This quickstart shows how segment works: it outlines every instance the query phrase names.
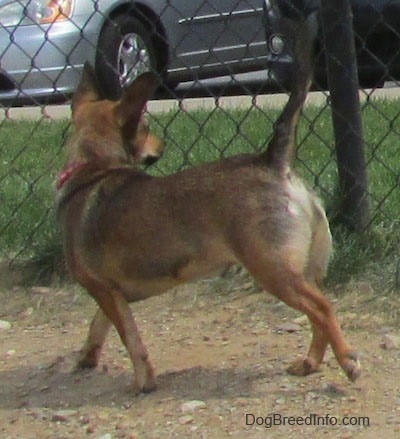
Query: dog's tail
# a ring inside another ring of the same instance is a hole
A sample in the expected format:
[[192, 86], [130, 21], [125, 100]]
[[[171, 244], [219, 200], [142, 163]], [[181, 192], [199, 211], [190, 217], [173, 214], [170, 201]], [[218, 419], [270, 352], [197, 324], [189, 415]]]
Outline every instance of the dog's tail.
[[295, 158], [297, 124], [313, 78], [314, 56], [314, 45], [317, 28], [315, 14], [311, 14], [304, 18], [289, 19], [295, 34], [294, 51], [294, 68], [292, 76], [292, 87], [289, 99], [283, 111], [274, 125], [274, 132], [265, 152], [262, 153], [260, 157], [263, 163], [279, 172], [284, 173], [288, 172]]

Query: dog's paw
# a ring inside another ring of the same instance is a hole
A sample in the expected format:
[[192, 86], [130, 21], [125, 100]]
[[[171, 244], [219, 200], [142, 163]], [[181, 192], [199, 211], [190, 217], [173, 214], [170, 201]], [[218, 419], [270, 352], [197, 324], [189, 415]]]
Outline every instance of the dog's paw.
[[85, 345], [79, 352], [78, 357], [75, 368], [76, 371], [87, 369], [93, 369], [97, 367], [99, 363], [99, 360], [101, 352], [101, 346], [93, 345]]
[[292, 375], [299, 376], [304, 376], [320, 371], [320, 365], [315, 362], [314, 360], [309, 357], [305, 357], [307, 358], [301, 358], [296, 360], [287, 368], [287, 372]]
[[156, 390], [156, 382], [154, 370], [150, 363], [148, 359], [142, 363], [143, 367], [135, 368], [135, 372], [133, 384], [132, 389], [134, 394], [137, 395], [141, 393], [146, 393], [144, 394], [150, 393]]
[[97, 367], [98, 363], [98, 359], [96, 355], [89, 355], [85, 354], [84, 356], [81, 352], [80, 356], [76, 362], [75, 367], [75, 371], [79, 371], [87, 369], [93, 369]]
[[146, 383], [146, 384], [142, 386], [136, 381], [135, 380], [132, 386], [132, 390], [134, 395], [139, 395], [142, 393], [147, 394], [152, 392], [155, 391], [157, 387], [155, 382]]
[[349, 352], [351, 353], [348, 353], [343, 362], [342, 366], [344, 371], [349, 379], [354, 382], [358, 379], [361, 374], [361, 366], [357, 353], [353, 352]]

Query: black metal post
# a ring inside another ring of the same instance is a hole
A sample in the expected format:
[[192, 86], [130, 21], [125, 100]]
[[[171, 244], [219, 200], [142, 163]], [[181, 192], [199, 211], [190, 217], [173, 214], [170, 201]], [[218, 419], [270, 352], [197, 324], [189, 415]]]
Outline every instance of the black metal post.
[[361, 114], [358, 91], [358, 78], [351, 8], [348, 0], [321, 0], [321, 18], [325, 47], [325, 51], [328, 73], [328, 82], [332, 106], [332, 114], [335, 137], [339, 179], [340, 205], [335, 219], [352, 231], [363, 231], [370, 225], [370, 206], [369, 202], [367, 170], [365, 157]]

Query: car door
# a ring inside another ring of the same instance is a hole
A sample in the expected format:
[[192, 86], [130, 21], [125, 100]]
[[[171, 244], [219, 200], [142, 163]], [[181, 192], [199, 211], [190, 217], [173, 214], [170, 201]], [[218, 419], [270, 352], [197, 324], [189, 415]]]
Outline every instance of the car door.
[[197, 78], [229, 74], [264, 68], [266, 51], [265, 36], [263, 28], [263, 0], [170, 0], [167, 7], [171, 9], [165, 13], [174, 15], [174, 28], [167, 30], [171, 52], [170, 72], [181, 77]]

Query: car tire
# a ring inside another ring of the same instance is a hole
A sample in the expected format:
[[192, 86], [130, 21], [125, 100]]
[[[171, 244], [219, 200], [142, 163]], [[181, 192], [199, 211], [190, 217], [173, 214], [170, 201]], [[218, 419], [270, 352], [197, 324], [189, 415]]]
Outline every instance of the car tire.
[[151, 34], [144, 24], [134, 16], [126, 15], [119, 15], [108, 21], [104, 26], [99, 37], [97, 49], [95, 69], [100, 86], [105, 98], [114, 100], [120, 98], [124, 88], [130, 85], [140, 74], [150, 70], [160, 73], [162, 69], [157, 60], [156, 52]]

